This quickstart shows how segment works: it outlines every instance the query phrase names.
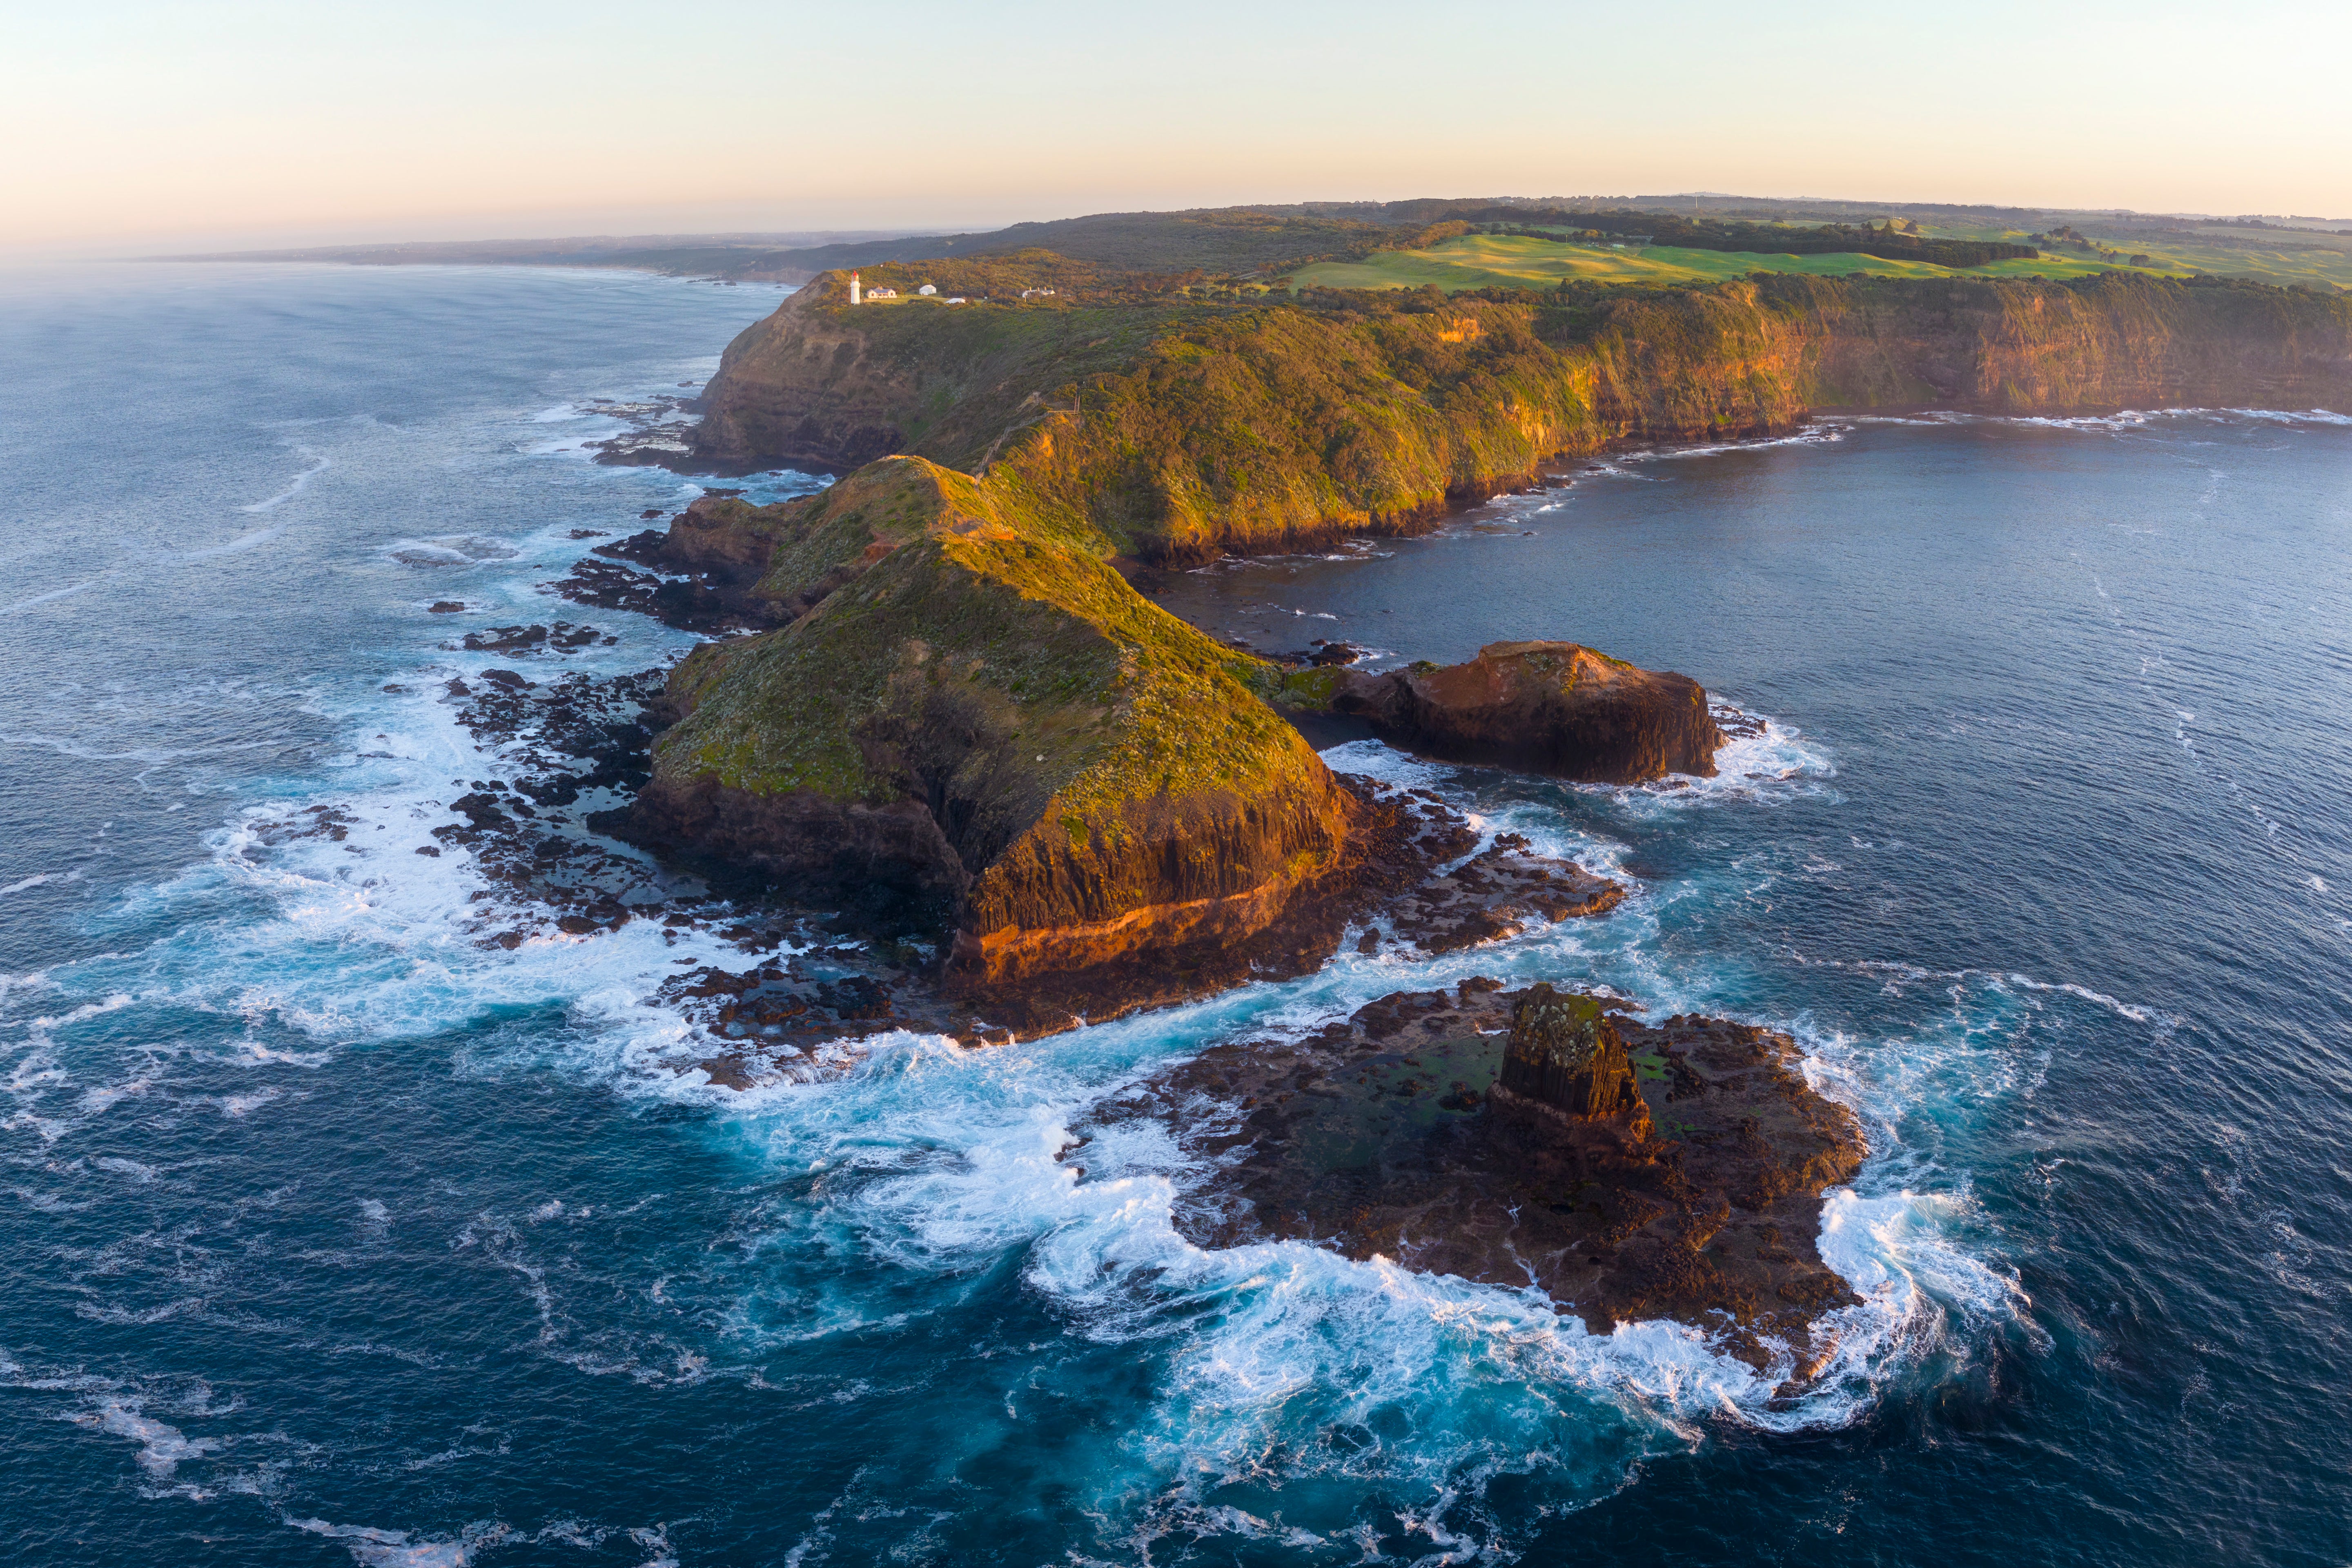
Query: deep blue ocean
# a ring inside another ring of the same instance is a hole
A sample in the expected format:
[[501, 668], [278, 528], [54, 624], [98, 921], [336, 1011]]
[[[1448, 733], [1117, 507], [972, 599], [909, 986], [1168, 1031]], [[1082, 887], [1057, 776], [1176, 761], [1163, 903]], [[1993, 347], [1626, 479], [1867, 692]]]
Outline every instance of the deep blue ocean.
[[[1259, 1564], [1426, 1563], [2340, 1564], [2352, 1558], [2352, 423], [2263, 411], [2041, 421], [1828, 421], [1790, 442], [1611, 458], [1560, 489], [1473, 509], [1427, 538], [1163, 575], [1154, 594], [1207, 628], [1280, 650], [1325, 637], [1448, 661], [1496, 639], [1558, 636], [1688, 675], [1771, 724], [1694, 788], [1581, 788], [1343, 746], [1334, 765], [1425, 782], [1481, 818], [1632, 880], [1621, 911], [1422, 964], [1344, 953], [1318, 976], [1004, 1050], [896, 1036], [838, 1078], [733, 1095], [667, 1065], [689, 1026], [646, 1000], [680, 960], [743, 960], [649, 921], [501, 949], [481, 939], [505, 892], [461, 855], [418, 855], [484, 757], [439, 694], [447, 677], [510, 660], [443, 647], [492, 622], [589, 620], [619, 640], [572, 660], [608, 674], [656, 665], [690, 639], [543, 590], [590, 542], [697, 493], [676, 474], [593, 464], [583, 446], [622, 427], [586, 405], [682, 391], [778, 292], [591, 271], [130, 265], [0, 276], [0, 1549], [23, 1564]], [[1830, 1376], [1793, 1406], [1688, 1328], [1647, 1322], [1597, 1338], [1520, 1294], [1284, 1245], [1202, 1253], [1171, 1228], [1171, 1198], [1205, 1178], [1162, 1133], [1131, 1121], [1097, 1139], [1082, 1178], [1053, 1155], [1120, 1086], [1238, 1030], [1319, 1024], [1383, 993], [1484, 973], [1610, 986], [1659, 1013], [1705, 1009], [1791, 1030], [1819, 1087], [1861, 1112], [1874, 1154], [1826, 1211], [1822, 1252], [1858, 1289]], [[289, 836], [327, 805], [345, 833]]]

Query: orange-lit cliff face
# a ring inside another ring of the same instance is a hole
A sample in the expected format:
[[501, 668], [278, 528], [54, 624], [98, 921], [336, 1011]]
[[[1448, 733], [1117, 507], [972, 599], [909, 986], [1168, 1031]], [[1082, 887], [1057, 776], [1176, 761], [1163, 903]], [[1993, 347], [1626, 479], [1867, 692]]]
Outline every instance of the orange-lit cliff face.
[[845, 291], [822, 281], [736, 339], [709, 389], [698, 448], [706, 458], [852, 466], [890, 450], [915, 450], [954, 467], [1003, 468], [1036, 504], [1109, 552], [1181, 560], [1349, 531], [1394, 528], [1530, 476], [1547, 458], [1592, 452], [1612, 441], [1687, 439], [1781, 432], [1818, 409], [1938, 407], [2010, 415], [2202, 405], [2352, 408], [2352, 300], [2243, 285], [2189, 284], [2116, 275], [2078, 286], [1974, 279], [1843, 280], [1781, 276], [1673, 294], [1620, 294], [1585, 302], [1370, 300], [1362, 311], [1265, 307], [1208, 312], [1127, 308], [845, 309]]

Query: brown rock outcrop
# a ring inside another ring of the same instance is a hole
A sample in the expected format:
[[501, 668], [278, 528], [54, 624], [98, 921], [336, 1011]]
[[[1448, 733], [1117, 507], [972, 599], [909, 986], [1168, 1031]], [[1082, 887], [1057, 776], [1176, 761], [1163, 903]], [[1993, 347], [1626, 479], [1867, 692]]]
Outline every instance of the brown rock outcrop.
[[1680, 674], [1650, 672], [1571, 642], [1527, 641], [1489, 644], [1471, 662], [1442, 668], [1423, 663], [1380, 676], [1341, 670], [1330, 701], [1332, 711], [1364, 718], [1383, 740], [1439, 760], [1511, 766], [1580, 781], [1631, 784], [1673, 773], [1713, 776], [1713, 753], [1727, 741], [1709, 715], [1704, 689]]
[[780, 631], [706, 645], [673, 672], [666, 700], [676, 724], [655, 744], [653, 775], [628, 815], [628, 833], [646, 847], [857, 914], [884, 933], [945, 937], [949, 983], [994, 1020], [1030, 1029], [1234, 984], [1254, 972], [1295, 973], [1328, 955], [1345, 924], [1359, 871], [1398, 815], [1360, 800], [1251, 689], [1262, 662], [1220, 647], [1143, 599], [1097, 558], [1023, 532], [979, 482], [915, 458], [877, 462], [824, 494], [757, 515], [774, 544], [754, 592], [784, 606], [823, 595]]
[[1105, 1122], [1140, 1115], [1167, 1120], [1188, 1148], [1211, 1158], [1213, 1176], [1179, 1197], [1176, 1226], [1195, 1245], [1221, 1247], [1264, 1239], [1308, 1240], [1362, 1260], [1381, 1256], [1416, 1269], [1517, 1288], [1533, 1284], [1598, 1333], [1624, 1320], [1669, 1317], [1723, 1332], [1727, 1349], [1763, 1369], [1777, 1340], [1792, 1350], [1799, 1380], [1824, 1359], [1814, 1320], [1857, 1299], [1816, 1250], [1825, 1193], [1853, 1179], [1866, 1151], [1856, 1118], [1805, 1085], [1796, 1046], [1783, 1035], [1721, 1019], [1678, 1016], [1644, 1026], [1619, 1002], [1539, 987], [1513, 994], [1491, 980], [1467, 980], [1457, 990], [1392, 994], [1300, 1040], [1250, 1040], [1213, 1047], [1107, 1107]]
[[1500, 1074], [1489, 1098], [1498, 1110], [1586, 1121], [1623, 1118], [1628, 1135], [1638, 1142], [1653, 1135], [1652, 1117], [1635, 1088], [1635, 1073], [1615, 1021], [1599, 999], [1583, 994], [1561, 994], [1541, 983], [1522, 995], [1515, 1007]]

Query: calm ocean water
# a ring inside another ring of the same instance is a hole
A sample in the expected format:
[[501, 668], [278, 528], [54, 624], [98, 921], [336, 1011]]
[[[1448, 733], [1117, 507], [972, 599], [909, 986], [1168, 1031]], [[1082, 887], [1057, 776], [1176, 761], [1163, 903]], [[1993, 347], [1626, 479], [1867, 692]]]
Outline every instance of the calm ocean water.
[[[670, 658], [687, 637], [541, 593], [585, 542], [695, 493], [676, 475], [593, 467], [580, 445], [617, 426], [580, 405], [697, 384], [775, 293], [588, 272], [150, 266], [0, 279], [0, 1080], [1, 1541], [26, 1563], [624, 1564], [1584, 1563], [2341, 1563], [2352, 1555], [2352, 426], [2248, 412], [2065, 422], [1837, 422], [1788, 444], [1612, 461], [1570, 489], [1481, 507], [1427, 539], [1170, 575], [1154, 591], [1202, 626], [1281, 649], [1323, 636], [1446, 660], [1501, 637], [1562, 636], [1692, 676], [1773, 724], [1691, 790], [1578, 789], [1349, 746], [1335, 763], [1423, 779], [1486, 818], [1637, 880], [1616, 916], [1414, 967], [1349, 954], [1315, 978], [1004, 1051], [902, 1037], [840, 1081], [730, 1097], [652, 1066], [685, 1026], [643, 1001], [681, 956], [648, 921], [598, 935], [485, 948], [474, 918], [502, 898], [460, 858], [416, 855], [482, 757], [436, 694], [439, 679], [510, 658], [444, 650], [461, 626], [587, 618], [620, 640], [580, 658], [615, 674]], [[1822, 1087], [1861, 1110], [1875, 1152], [1827, 1213], [1822, 1249], [1869, 1300], [1844, 1316], [1834, 1373], [1795, 1408], [1685, 1329], [1644, 1323], [1597, 1339], [1517, 1295], [1281, 1246], [1202, 1254], [1171, 1232], [1171, 1198], [1203, 1173], [1131, 1124], [1091, 1146], [1083, 1182], [1052, 1155], [1118, 1086], [1240, 1028], [1318, 1022], [1387, 991], [1481, 973], [1606, 984], [1659, 1010], [1711, 1009], [1793, 1030]], [[348, 815], [341, 840], [273, 827], [321, 805]]]

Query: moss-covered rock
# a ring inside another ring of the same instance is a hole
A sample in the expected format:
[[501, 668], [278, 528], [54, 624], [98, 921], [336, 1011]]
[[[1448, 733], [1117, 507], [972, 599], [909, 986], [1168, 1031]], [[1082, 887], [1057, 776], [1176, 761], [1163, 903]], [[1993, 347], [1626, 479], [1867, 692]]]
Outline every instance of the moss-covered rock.
[[682, 720], [658, 742], [654, 779], [635, 807], [635, 832], [646, 842], [758, 874], [807, 898], [843, 900], [872, 915], [951, 931], [952, 974], [981, 992], [1115, 963], [1149, 949], [1162, 965], [1181, 950], [1234, 944], [1258, 936], [1345, 865], [1363, 811], [1293, 730], [1254, 695], [1268, 667], [1208, 638], [1142, 598], [1097, 556], [1004, 521], [989, 486], [918, 458], [877, 462], [782, 525], [765, 592], [804, 594], [853, 558], [864, 565], [784, 629], [707, 648], [678, 667], [669, 695]]

